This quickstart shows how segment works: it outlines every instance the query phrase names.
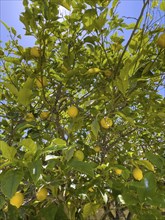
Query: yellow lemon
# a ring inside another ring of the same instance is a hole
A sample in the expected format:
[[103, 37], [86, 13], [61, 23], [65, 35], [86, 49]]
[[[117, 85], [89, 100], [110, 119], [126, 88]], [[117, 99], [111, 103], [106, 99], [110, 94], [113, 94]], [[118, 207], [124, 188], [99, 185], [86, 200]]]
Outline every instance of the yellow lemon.
[[165, 48], [165, 33], [162, 34], [158, 37], [157, 44], [159, 47], [164, 48]]
[[69, 107], [67, 112], [69, 116], [73, 118], [77, 116], [78, 115], [78, 111], [77, 107], [73, 106]]
[[40, 48], [38, 47], [33, 47], [31, 48], [30, 49], [30, 55], [37, 58], [40, 57]]
[[44, 120], [48, 118], [50, 114], [50, 112], [48, 111], [44, 111], [40, 113], [40, 118]]
[[89, 70], [88, 68], [87, 74], [95, 74], [100, 72], [101, 70], [98, 68], [90, 68]]
[[74, 154], [74, 158], [75, 158], [80, 161], [83, 161], [84, 159], [84, 154], [81, 150], [77, 150]]
[[102, 127], [106, 129], [110, 128], [113, 124], [113, 122], [110, 118], [106, 117], [105, 117], [101, 119], [100, 123]]
[[43, 187], [44, 188], [41, 188], [37, 191], [36, 196], [36, 197], [38, 201], [42, 201], [46, 199], [48, 194], [48, 193], [47, 189]]
[[34, 113], [27, 113], [26, 117], [25, 115], [25, 119], [27, 122], [31, 122], [35, 120], [35, 118], [33, 114]]
[[143, 179], [143, 173], [141, 169], [137, 168], [136, 167], [133, 171], [133, 175], [134, 179], [139, 181]]
[[122, 174], [122, 170], [117, 168], [114, 170], [116, 175], [121, 175]]
[[90, 188], [88, 188], [89, 193], [90, 192], [94, 192], [94, 190], [91, 186]]
[[14, 196], [10, 199], [10, 204], [18, 208], [23, 204], [24, 200], [24, 195], [20, 192], [16, 192]]
[[47, 83], [47, 79], [44, 75], [43, 77], [40, 77], [35, 80], [35, 82], [36, 84], [39, 89], [44, 87], [47, 86], [48, 82]]
[[98, 146], [96, 146], [93, 148], [96, 153], [100, 152], [101, 150], [102, 149]]

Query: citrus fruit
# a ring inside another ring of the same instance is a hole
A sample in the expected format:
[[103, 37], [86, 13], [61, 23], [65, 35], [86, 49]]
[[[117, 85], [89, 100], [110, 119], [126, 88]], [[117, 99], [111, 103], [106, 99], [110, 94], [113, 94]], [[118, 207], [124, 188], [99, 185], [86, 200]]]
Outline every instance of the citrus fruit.
[[36, 193], [36, 197], [38, 201], [42, 201], [46, 199], [48, 194], [48, 193], [47, 189], [43, 187], [44, 188], [40, 188]]
[[80, 161], [83, 161], [84, 159], [84, 154], [81, 150], [77, 150], [74, 154], [74, 158]]
[[100, 152], [101, 148], [98, 146], [96, 146], [93, 148], [96, 153]]
[[162, 34], [158, 37], [157, 44], [160, 48], [165, 48], [165, 33]]
[[40, 118], [44, 120], [48, 118], [50, 114], [50, 112], [48, 111], [44, 111], [40, 113]]
[[30, 49], [30, 55], [37, 58], [40, 57], [40, 51], [39, 47], [33, 47], [31, 48]]
[[33, 114], [34, 113], [27, 113], [26, 117], [25, 115], [25, 119], [27, 122], [31, 122], [35, 120], [35, 118]]
[[133, 171], [133, 175], [134, 179], [139, 181], [143, 179], [143, 173], [141, 169], [137, 168], [136, 167]]
[[122, 170], [117, 168], [114, 170], [116, 175], [121, 175], [122, 174]]
[[78, 111], [77, 107], [73, 106], [69, 107], [67, 112], [69, 116], [73, 118], [77, 116], [78, 115]]
[[87, 74], [95, 74], [100, 72], [101, 70], [98, 68], [90, 68], [89, 70], [88, 68]]
[[107, 129], [111, 127], [113, 123], [113, 122], [110, 118], [106, 117], [105, 117], [101, 119], [100, 123], [103, 128]]
[[109, 77], [113, 75], [113, 72], [110, 70], [104, 70], [104, 72], [103, 72], [106, 77]]
[[48, 82], [47, 83], [47, 78], [45, 76], [37, 78], [35, 82], [37, 86], [39, 89], [43, 87], [47, 86]]
[[18, 208], [23, 204], [24, 200], [24, 195], [20, 192], [16, 192], [14, 196], [10, 199], [10, 204]]

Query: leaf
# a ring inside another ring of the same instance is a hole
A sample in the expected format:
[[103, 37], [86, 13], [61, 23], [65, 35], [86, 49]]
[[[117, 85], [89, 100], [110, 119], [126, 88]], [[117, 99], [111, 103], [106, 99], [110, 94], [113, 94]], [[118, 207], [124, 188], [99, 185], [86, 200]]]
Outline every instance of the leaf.
[[11, 26], [11, 31], [15, 36], [17, 34], [16, 30], [12, 27]]
[[124, 114], [121, 112], [120, 112], [115, 113], [124, 119], [124, 120], [129, 122], [132, 126], [135, 126], [134, 120], [130, 117], [128, 117]]
[[6, 202], [4, 196], [0, 195], [0, 210], [3, 208]]
[[71, 146], [70, 148], [65, 151], [65, 159], [68, 161], [73, 157], [74, 153], [75, 147]]
[[162, 1], [160, 4], [160, 9], [163, 11], [165, 11], [165, 1], [163, 0]]
[[92, 177], [94, 177], [94, 168], [97, 166], [93, 163], [89, 163], [76, 160], [73, 159], [73, 160], [68, 163], [69, 166], [75, 170], [79, 171], [79, 172], [83, 173]]
[[29, 153], [34, 155], [35, 154], [37, 149], [37, 145], [31, 138], [27, 138], [27, 139], [22, 140], [19, 145], [21, 145], [25, 147], [27, 149], [25, 150], [29, 152]]
[[16, 87], [12, 84], [6, 83], [4, 83], [4, 86], [9, 89], [10, 93], [16, 96], [18, 96], [18, 91]]
[[70, 7], [69, 2], [70, 1], [64, 0], [60, 2], [60, 5], [64, 7], [65, 8], [70, 11]]
[[32, 90], [25, 88], [21, 88], [18, 93], [18, 100], [17, 98], [18, 103], [25, 106], [26, 108], [31, 102]]
[[96, 119], [92, 122], [91, 126], [91, 130], [95, 137], [97, 138], [99, 130], [100, 130], [100, 127], [98, 121]]
[[20, 171], [16, 170], [10, 170], [8, 171], [4, 174], [2, 179], [1, 182], [1, 190], [6, 197], [10, 198], [15, 194], [20, 183], [22, 179], [23, 175], [24, 174]]
[[1, 20], [0, 21], [5, 27], [8, 31], [10, 31], [10, 27], [4, 22]]
[[138, 160], [140, 161], [136, 161], [135, 160], [136, 164], [141, 165], [148, 169], [149, 170], [154, 172], [155, 171], [154, 168], [153, 164], [147, 160]]
[[14, 158], [17, 152], [17, 151], [14, 147], [10, 147], [6, 142], [2, 141], [0, 141], [0, 151], [2, 152], [2, 156], [5, 158], [11, 160], [9, 161], [13, 161]]
[[83, 210], [83, 218], [86, 219], [88, 218], [86, 217], [88, 217], [95, 214], [95, 213], [98, 209], [100, 206], [100, 205], [92, 203], [88, 203], [84, 205]]
[[165, 164], [165, 159], [162, 157], [158, 155], [154, 154], [151, 152], [146, 152], [145, 155], [148, 160], [152, 162], [151, 163], [157, 167], [157, 168], [162, 169], [163, 169], [163, 168]]
[[37, 160], [35, 161], [34, 161], [28, 164], [28, 169], [29, 167], [30, 174], [35, 184], [36, 184], [42, 172], [42, 164], [41, 160]]
[[57, 138], [53, 139], [53, 140], [51, 144], [53, 145], [62, 146], [66, 146], [66, 141], [62, 139], [58, 138]]

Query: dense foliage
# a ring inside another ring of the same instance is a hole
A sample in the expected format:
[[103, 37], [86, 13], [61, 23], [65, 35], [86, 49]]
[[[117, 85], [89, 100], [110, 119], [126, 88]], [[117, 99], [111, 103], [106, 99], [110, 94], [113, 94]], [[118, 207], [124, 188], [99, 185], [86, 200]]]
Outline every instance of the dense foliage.
[[[0, 106], [0, 189], [0, 219], [60, 220], [101, 219], [162, 220], [165, 209], [164, 187], [165, 169], [164, 149], [165, 145], [165, 99], [160, 93], [165, 77], [165, 48], [157, 44], [158, 37], [164, 31], [162, 21], [165, 17], [154, 18], [155, 11], [165, 11], [164, 0], [159, 4], [155, 1], [144, 0], [142, 9], [138, 19], [134, 19], [135, 23], [130, 23], [131, 18], [122, 18], [117, 12], [119, 0], [61, 0], [32, 0], [30, 4], [27, 0], [23, 0], [25, 10], [20, 16], [20, 20], [25, 26], [26, 34], [36, 38], [36, 48], [23, 48], [19, 43], [20, 36], [14, 28], [10, 28], [4, 23], [10, 34], [11, 39], [0, 50], [1, 66], [0, 95], [1, 99]], [[65, 16], [59, 13], [59, 6], [63, 6], [68, 12]], [[129, 39], [124, 39], [128, 30], [130, 34]], [[17, 207], [12, 205], [19, 200]], [[12, 196], [19, 195], [20, 199]], [[40, 187], [44, 188], [41, 194]]]

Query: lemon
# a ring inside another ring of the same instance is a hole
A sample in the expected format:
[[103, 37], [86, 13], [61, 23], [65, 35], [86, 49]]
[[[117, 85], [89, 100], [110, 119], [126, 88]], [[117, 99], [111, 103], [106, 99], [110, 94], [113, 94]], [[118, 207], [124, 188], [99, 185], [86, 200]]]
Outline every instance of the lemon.
[[104, 70], [103, 72], [106, 77], [109, 77], [113, 75], [113, 72], [110, 70]]
[[94, 192], [94, 190], [91, 186], [90, 188], [88, 188], [89, 193], [90, 192]]
[[89, 70], [88, 68], [87, 74], [95, 74], [100, 72], [101, 70], [98, 68], [90, 68]]
[[78, 115], [78, 111], [77, 107], [73, 106], [72, 106], [70, 107], [69, 107], [67, 112], [70, 117], [74, 118]]
[[101, 119], [100, 123], [102, 127], [106, 129], [110, 128], [113, 124], [113, 122], [110, 118], [106, 117], [105, 117]]
[[24, 200], [24, 195], [20, 192], [16, 192], [14, 196], [10, 199], [10, 204], [17, 207], [18, 208], [23, 204]]
[[40, 57], [40, 48], [38, 47], [33, 47], [31, 48], [30, 49], [30, 55], [37, 58]]
[[164, 48], [165, 48], [165, 33], [162, 34], [158, 37], [157, 44], [159, 47]]
[[48, 111], [44, 111], [40, 113], [40, 118], [44, 120], [48, 118], [50, 114], [50, 112]]
[[101, 150], [102, 149], [98, 146], [96, 146], [93, 148], [96, 153], [100, 152]]
[[39, 89], [44, 87], [47, 86], [48, 82], [47, 83], [47, 79], [44, 75], [43, 77], [40, 77], [35, 80], [35, 82], [36, 84]]
[[121, 175], [122, 174], [122, 170], [117, 168], [114, 170], [116, 175]]
[[133, 171], [133, 175], [134, 179], [139, 181], [143, 179], [143, 173], [141, 169], [137, 168], [136, 167]]
[[31, 122], [35, 120], [35, 118], [33, 114], [34, 113], [27, 113], [26, 117], [25, 115], [25, 119], [27, 122]]
[[81, 150], [77, 150], [74, 154], [74, 158], [80, 161], [83, 161], [84, 159], [84, 154]]
[[37, 191], [36, 196], [36, 197], [38, 201], [42, 201], [46, 199], [48, 194], [48, 193], [47, 189], [43, 187], [44, 188], [41, 188]]

